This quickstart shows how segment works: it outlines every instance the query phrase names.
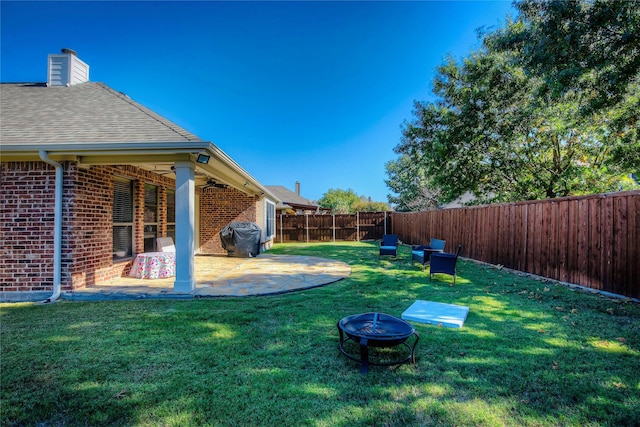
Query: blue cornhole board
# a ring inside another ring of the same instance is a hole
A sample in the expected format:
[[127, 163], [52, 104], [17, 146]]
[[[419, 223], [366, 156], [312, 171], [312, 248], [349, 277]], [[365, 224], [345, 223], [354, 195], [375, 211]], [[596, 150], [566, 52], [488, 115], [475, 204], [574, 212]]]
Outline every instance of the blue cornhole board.
[[412, 321], [454, 328], [461, 328], [465, 321], [470, 307], [420, 300], [416, 300], [402, 315], [402, 319]]

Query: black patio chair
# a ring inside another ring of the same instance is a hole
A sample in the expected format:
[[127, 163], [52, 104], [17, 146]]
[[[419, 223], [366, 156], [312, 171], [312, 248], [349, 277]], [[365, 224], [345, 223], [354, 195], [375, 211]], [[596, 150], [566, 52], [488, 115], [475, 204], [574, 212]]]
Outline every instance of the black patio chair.
[[426, 263], [429, 263], [430, 257], [432, 253], [439, 252], [444, 252], [446, 241], [438, 239], [431, 238], [429, 245], [416, 245], [412, 247], [412, 266], [417, 260], [422, 266], [423, 270]]
[[448, 274], [453, 276], [453, 285], [456, 281], [456, 265], [458, 257], [462, 247], [460, 243], [455, 254], [445, 253], [435, 253], [431, 254], [430, 267], [430, 280], [432, 280], [433, 274], [440, 273]]
[[380, 244], [379, 253], [379, 258], [383, 256], [394, 256], [397, 260], [398, 246], [399, 236], [395, 234], [385, 234]]

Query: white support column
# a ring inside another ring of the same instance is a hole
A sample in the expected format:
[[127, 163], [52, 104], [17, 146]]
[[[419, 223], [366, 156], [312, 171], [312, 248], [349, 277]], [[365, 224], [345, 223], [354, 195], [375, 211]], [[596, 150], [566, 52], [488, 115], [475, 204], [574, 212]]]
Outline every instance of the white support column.
[[195, 191], [194, 168], [191, 162], [182, 161], [175, 163], [176, 185], [176, 208], [176, 279], [174, 283], [174, 292], [181, 293], [188, 293], [195, 290], [194, 256], [195, 256], [194, 242], [195, 206]]

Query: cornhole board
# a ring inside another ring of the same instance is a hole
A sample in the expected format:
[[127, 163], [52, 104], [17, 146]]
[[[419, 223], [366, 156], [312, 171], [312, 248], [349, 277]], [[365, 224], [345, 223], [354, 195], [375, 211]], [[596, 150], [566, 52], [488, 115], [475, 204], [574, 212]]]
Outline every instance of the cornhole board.
[[402, 319], [412, 321], [454, 328], [461, 328], [465, 321], [470, 307], [427, 301], [421, 300], [417, 300], [406, 310], [402, 314]]

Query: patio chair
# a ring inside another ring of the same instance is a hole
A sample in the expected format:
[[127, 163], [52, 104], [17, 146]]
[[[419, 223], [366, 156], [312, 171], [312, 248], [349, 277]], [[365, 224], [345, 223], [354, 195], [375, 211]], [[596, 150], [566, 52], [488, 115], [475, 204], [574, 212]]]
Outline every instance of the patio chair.
[[440, 273], [448, 274], [453, 276], [453, 285], [456, 281], [456, 265], [462, 246], [460, 243], [455, 254], [445, 253], [435, 253], [431, 254], [430, 267], [430, 280], [432, 280], [433, 274]]
[[397, 260], [398, 246], [399, 236], [395, 234], [385, 234], [380, 244], [379, 254], [379, 258], [383, 256], [394, 256]]
[[444, 252], [446, 241], [438, 239], [431, 238], [429, 245], [417, 245], [412, 247], [412, 266], [417, 260], [422, 266], [423, 270], [426, 263], [428, 263], [430, 259], [431, 254], [437, 252]]
[[173, 241], [171, 237], [161, 237], [156, 239], [157, 247], [157, 251], [160, 252], [176, 252], [175, 246]]

